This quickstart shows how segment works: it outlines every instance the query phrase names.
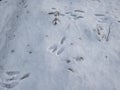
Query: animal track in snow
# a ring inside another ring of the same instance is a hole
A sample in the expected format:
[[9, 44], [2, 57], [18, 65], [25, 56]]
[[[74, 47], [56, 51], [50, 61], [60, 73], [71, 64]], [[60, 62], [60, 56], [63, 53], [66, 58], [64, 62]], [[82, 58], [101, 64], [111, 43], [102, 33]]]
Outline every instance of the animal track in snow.
[[[52, 53], [56, 53], [58, 55], [62, 54], [64, 52], [64, 49], [65, 49], [64, 46], [62, 46], [65, 43], [66, 37], [64, 36], [61, 39], [59, 43], [59, 45], [55, 44], [49, 47], [49, 49]], [[59, 45], [60, 45], [60, 46]], [[62, 46], [62, 47], [61, 47]]]
[[65, 35], [64, 38], [63, 36], [60, 42], [60, 44], [64, 44], [64, 42], [66, 39]]
[[60, 55], [62, 52], [63, 54], [64, 48], [61, 48], [57, 51], [57, 55]]
[[70, 63], [71, 61], [72, 60], [68, 59], [67, 58], [66, 63]]
[[4, 88], [10, 89], [13, 88], [18, 85], [18, 82], [14, 82], [10, 83], [0, 83], [0, 86]]
[[10, 89], [13, 88], [19, 84], [21, 80], [28, 78], [30, 75], [30, 73], [27, 73], [23, 75], [19, 73], [21, 72], [19, 71], [7, 71], [4, 73], [8, 76], [1, 79], [3, 80], [0, 82], [0, 86], [4, 88]]
[[94, 31], [96, 34], [98, 41], [106, 40], [106, 37], [103, 27], [99, 25], [97, 25], [95, 30], [94, 28]]
[[76, 10], [64, 12], [64, 14], [60, 12], [57, 10], [55, 9], [57, 8], [53, 8], [51, 9], [55, 11], [53, 11], [48, 13], [50, 15], [54, 16], [54, 19], [52, 21], [53, 25], [56, 25], [60, 22], [59, 17], [60, 16], [67, 16], [73, 18], [73, 20], [77, 20], [81, 18], [84, 18], [84, 15], [82, 15], [86, 12], [82, 10], [77, 10], [76, 8]]
[[77, 10], [76, 8], [76, 10], [68, 12], [65, 13], [65, 14], [70, 16], [71, 17], [75, 20], [77, 20], [81, 18], [84, 18], [84, 15], [82, 15], [86, 12], [82, 10]]
[[7, 78], [5, 81], [9, 82], [15, 80], [19, 79], [16, 77], [18, 76], [12, 76], [11, 78]]
[[51, 46], [49, 49], [51, 50], [49, 51], [55, 52], [57, 50], [58, 46], [56, 45]]
[[7, 71], [6, 74], [10, 76], [16, 75], [21, 73], [18, 71]]
[[59, 22], [60, 22], [59, 18], [58, 18], [60, 14], [60, 12], [58, 11], [53, 11], [55, 12], [50, 12], [47, 14], [55, 16], [54, 17], [54, 19], [52, 21], [53, 25], [57, 25], [58, 23]]
[[73, 72], [75, 71], [71, 68], [68, 68], [69, 71]]
[[56, 53], [58, 55], [62, 54], [64, 50], [64, 47], [58, 48], [58, 46], [56, 45], [54, 45], [49, 48], [49, 49], [52, 53]]
[[22, 80], [28, 78], [30, 75], [30, 73], [27, 73], [21, 77], [20, 80]]
[[73, 58], [77, 61], [83, 61], [85, 59], [83, 57], [79, 56]]

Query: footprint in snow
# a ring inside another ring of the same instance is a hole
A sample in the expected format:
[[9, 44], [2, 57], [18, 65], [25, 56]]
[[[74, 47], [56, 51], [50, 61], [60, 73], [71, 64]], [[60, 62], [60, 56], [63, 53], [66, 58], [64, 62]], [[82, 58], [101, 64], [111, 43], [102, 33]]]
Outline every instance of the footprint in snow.
[[2, 79], [4, 80], [0, 82], [0, 86], [4, 88], [10, 89], [16, 87], [20, 82], [20, 81], [25, 79], [29, 77], [30, 75], [30, 73], [27, 73], [23, 75], [21, 75], [19, 71], [6, 71], [5, 73], [8, 77]]
[[53, 53], [57, 52], [55, 53], [58, 55], [59, 55], [63, 53], [64, 49], [64, 47], [63, 47], [59, 49], [58, 50], [58, 46], [56, 45], [54, 45], [50, 47], [49, 50]]
[[63, 36], [60, 42], [60, 44], [64, 44], [64, 43], [66, 39], [65, 35], [64, 38]]
[[52, 53], [56, 51], [58, 47], [56, 46], [58, 45], [54, 45], [50, 47], [49, 50], [53, 52]]
[[65, 48], [61, 48], [57, 51], [57, 55], [59, 55], [63, 53], [64, 49]]

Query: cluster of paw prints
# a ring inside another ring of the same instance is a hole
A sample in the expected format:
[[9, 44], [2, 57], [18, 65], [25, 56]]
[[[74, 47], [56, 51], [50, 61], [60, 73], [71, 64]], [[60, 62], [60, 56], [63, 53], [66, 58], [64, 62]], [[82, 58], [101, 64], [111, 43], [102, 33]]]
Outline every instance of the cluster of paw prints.
[[98, 26], [97, 24], [96, 29], [94, 29], [95, 34], [96, 33], [98, 41], [103, 41], [101, 40], [106, 39], [106, 35], [104, 33], [103, 26], [102, 28], [99, 24]]
[[[53, 53], [57, 53], [55, 54], [59, 55], [63, 53], [65, 48], [63, 47], [59, 48], [58, 45], [55, 44], [51, 46], [50, 45], [49, 50]], [[64, 38], [63, 36], [60, 42], [60, 45], [64, 44], [64, 43], [66, 39], [65, 35]]]
[[30, 75], [30, 73], [21, 74], [19, 71], [6, 71], [4, 74], [5, 77], [3, 78], [1, 78], [0, 85], [1, 87], [9, 89], [16, 87], [21, 81], [29, 77]]
[[67, 70], [71, 72], [75, 72], [75, 70], [72, 66], [71, 68], [71, 63], [74, 62], [80, 62], [84, 61], [84, 58], [81, 56], [77, 56], [70, 59], [67, 59], [65, 60], [68, 65], [68, 66]]
[[[23, 74], [19, 71], [7, 71], [4, 73], [4, 77], [0, 78], [0, 87], [1, 87], [9, 89], [16, 87], [22, 80], [27, 79], [30, 75], [30, 73], [27, 73]], [[26, 51], [30, 56], [32, 53], [32, 52], [31, 48], [29, 44], [28, 43], [26, 47], [27, 51]], [[16, 52], [15, 49], [13, 49], [10, 51], [12, 55], [13, 54]], [[0, 68], [4, 68], [2, 67], [0, 67]], [[3, 56], [3, 58], [4, 58], [4, 57]]]
[[[75, 9], [71, 11], [60, 12], [60, 11], [55, 8], [50, 8], [53, 10], [48, 13], [49, 15], [54, 17], [52, 21], [53, 26], [54, 25], [57, 25], [61, 20], [58, 18], [62, 17], [69, 18], [67, 19], [77, 20], [85, 18], [86, 14], [85, 16], [86, 12], [84, 10], [76, 9]], [[97, 21], [102, 23], [108, 21], [109, 20], [108, 16], [108, 12], [98, 13], [94, 12], [96, 13], [93, 13], [95, 19], [96, 18]], [[120, 23], [120, 20], [116, 21], [119, 23]]]
[[[60, 47], [59, 46], [55, 44], [55, 45], [53, 45], [49, 47], [49, 51], [55, 55], [59, 56], [59, 55], [62, 55], [65, 50], [65, 49], [63, 44], [66, 42], [66, 37], [64, 36], [61, 39], [59, 43], [60, 43], [61, 46]], [[75, 72], [75, 69], [73, 67], [71, 67], [71, 63], [77, 62], [76, 63], [83, 62], [84, 61], [84, 57], [83, 56], [75, 56], [75, 57], [72, 57], [68, 59], [64, 59], [63, 62], [65, 62], [67, 64], [68, 67], [67, 68], [68, 71], [70, 71], [70, 72]], [[74, 45], [74, 43], [70, 43], [71, 46], [73, 46]], [[81, 40], [81, 38], [78, 38], [78, 40]], [[62, 46], [62, 47], [61, 47]]]
[[73, 18], [75, 20], [82, 18], [84, 18], [83, 15], [85, 12], [82, 10], [75, 10], [72, 12], [73, 11], [61, 13], [60, 11], [56, 10], [56, 8], [51, 8], [54, 10], [50, 12], [47, 14], [54, 16], [54, 20], [53, 18], [52, 23], [53, 25], [57, 25], [60, 21], [59, 17], [62, 16], [66, 16], [70, 18]]
[[111, 29], [112, 22], [109, 26], [108, 31], [107, 29], [107, 34], [104, 29], [101, 25], [97, 24], [96, 29], [93, 29], [93, 30], [95, 33], [97, 37], [97, 40], [100, 41], [109, 41]]

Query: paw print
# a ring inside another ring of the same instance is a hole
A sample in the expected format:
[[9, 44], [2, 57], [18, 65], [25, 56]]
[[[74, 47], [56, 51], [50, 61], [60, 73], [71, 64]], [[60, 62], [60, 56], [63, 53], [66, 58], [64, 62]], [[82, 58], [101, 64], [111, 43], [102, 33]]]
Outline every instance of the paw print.
[[47, 14], [52, 15], [54, 16], [53, 22], [52, 20], [53, 25], [57, 25], [60, 21], [58, 17], [59, 17], [60, 13], [59, 11], [53, 11], [55, 12], [50, 12]]
[[[74, 67], [75, 64], [75, 67], [77, 62], [79, 65], [79, 62], [83, 62], [84, 61], [84, 57], [80, 56], [77, 56], [75, 57], [70, 58], [72, 59], [68, 58], [70, 59], [65, 59], [65, 61], [68, 66], [67, 70], [71, 72], [71, 73], [75, 73], [76, 71], [76, 69]], [[71, 65], [72, 65], [72, 66], [71, 67]]]
[[102, 26], [101, 26], [97, 24], [96, 29], [94, 29], [94, 31], [96, 34], [98, 41], [101, 41], [106, 40], [106, 36], [105, 31]]
[[49, 49], [52, 53], [56, 53], [58, 55], [62, 54], [64, 51], [64, 47], [58, 48], [58, 46], [56, 45], [52, 45]]

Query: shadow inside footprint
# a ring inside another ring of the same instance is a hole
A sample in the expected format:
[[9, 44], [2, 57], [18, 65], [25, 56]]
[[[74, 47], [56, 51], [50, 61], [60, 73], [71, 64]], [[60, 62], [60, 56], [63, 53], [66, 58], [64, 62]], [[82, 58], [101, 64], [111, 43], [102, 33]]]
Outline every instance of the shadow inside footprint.
[[63, 54], [64, 48], [60, 48], [57, 53], [57, 55], [60, 55], [62, 52]]
[[14, 82], [10, 83], [0, 83], [0, 86], [4, 88], [10, 89], [13, 88], [18, 85], [18, 82]]
[[60, 42], [60, 44], [64, 44], [64, 42], [66, 39], [65, 35], [64, 38], [63, 36]]
[[5, 80], [8, 82], [13, 81], [19, 79], [16, 77], [12, 77]]
[[6, 74], [10, 76], [18, 74], [20, 74], [20, 72], [18, 71], [7, 71]]
[[54, 45], [49, 48], [52, 52], [55, 52], [57, 49], [57, 45]]
[[19, 79], [22, 80], [28, 78], [30, 75], [30, 73], [28, 73], [24, 75]]

